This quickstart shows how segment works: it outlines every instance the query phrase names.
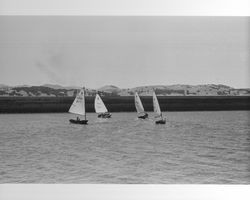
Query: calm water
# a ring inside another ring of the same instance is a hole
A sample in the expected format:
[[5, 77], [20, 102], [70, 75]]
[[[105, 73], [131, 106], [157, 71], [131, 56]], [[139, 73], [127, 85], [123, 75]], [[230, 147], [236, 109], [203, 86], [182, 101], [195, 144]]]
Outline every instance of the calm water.
[[113, 113], [113, 119], [98, 119], [94, 113], [88, 114], [89, 126], [68, 124], [71, 114], [0, 114], [0, 183], [159, 183], [180, 184], [184, 183], [195, 184], [203, 183], [224, 184], [238, 183], [243, 184], [250, 184], [250, 111], [226, 111], [224, 112], [172, 112], [164, 113], [168, 120], [166, 125], [155, 125], [152, 120], [143, 121], [136, 119], [136, 113]]

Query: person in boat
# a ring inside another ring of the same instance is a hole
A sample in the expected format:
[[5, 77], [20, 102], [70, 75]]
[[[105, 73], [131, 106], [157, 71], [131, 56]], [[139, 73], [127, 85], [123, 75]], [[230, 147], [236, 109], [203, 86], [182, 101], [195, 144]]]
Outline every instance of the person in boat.
[[80, 121], [80, 119], [81, 118], [77, 117], [77, 121]]

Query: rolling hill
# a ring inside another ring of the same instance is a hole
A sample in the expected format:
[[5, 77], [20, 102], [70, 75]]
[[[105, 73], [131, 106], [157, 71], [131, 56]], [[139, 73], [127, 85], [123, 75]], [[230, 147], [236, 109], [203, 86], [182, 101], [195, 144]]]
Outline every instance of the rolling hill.
[[[132, 96], [136, 92], [138, 92], [140, 96], [151, 96], [154, 89], [158, 96], [250, 96], [250, 89], [236, 89], [229, 86], [219, 84], [219, 85], [212, 84], [196, 85], [185, 85], [177, 84], [175, 85], [153, 85], [136, 87], [132, 88], [122, 89], [117, 87], [113, 85], [107, 85], [98, 89], [94, 89], [86, 88], [86, 96], [94, 96], [98, 92], [102, 96]], [[0, 83], [0, 96], [15, 96], [32, 97], [36, 96], [61, 97], [68, 97], [76, 95], [77, 91], [80, 87], [66, 87], [58, 85], [47, 84], [40, 86], [29, 86], [25, 85], [21, 86], [8, 86]]]

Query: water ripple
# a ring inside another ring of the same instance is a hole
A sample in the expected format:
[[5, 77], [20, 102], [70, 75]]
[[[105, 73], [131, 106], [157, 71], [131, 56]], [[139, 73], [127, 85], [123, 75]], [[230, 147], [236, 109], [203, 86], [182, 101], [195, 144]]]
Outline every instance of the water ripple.
[[180, 184], [184, 183], [195, 184], [203, 183], [224, 184], [250, 184], [250, 127], [248, 111], [227, 112], [174, 112], [164, 113], [167, 118], [167, 124], [159, 126], [154, 124], [153, 119], [145, 120], [138, 120], [135, 113], [113, 113], [112, 119], [98, 119], [95, 114], [88, 114], [89, 124], [85, 127], [68, 123], [69, 114], [14, 114], [0, 115], [0, 183], [157, 183]]

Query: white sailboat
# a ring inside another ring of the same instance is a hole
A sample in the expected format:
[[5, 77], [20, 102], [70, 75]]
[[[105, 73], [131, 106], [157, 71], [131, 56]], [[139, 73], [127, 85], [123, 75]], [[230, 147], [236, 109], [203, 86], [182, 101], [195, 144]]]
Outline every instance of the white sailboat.
[[154, 91], [153, 92], [153, 106], [155, 115], [155, 119], [156, 118], [158, 119], [154, 122], [157, 124], [164, 124], [166, 123], [166, 119], [162, 117], [162, 114], [159, 104], [157, 97]]
[[86, 119], [85, 102], [85, 91], [83, 87], [77, 95], [69, 110], [69, 112], [77, 115], [83, 116], [84, 116], [84, 120], [79, 120], [81, 119], [77, 116], [77, 119], [72, 119], [68, 120], [72, 123], [79, 124], [87, 124], [88, 120]]
[[96, 94], [94, 106], [95, 107], [95, 111], [98, 115], [99, 118], [109, 118], [111, 117], [111, 113], [109, 113], [104, 103], [99, 95], [100, 94]]
[[144, 108], [141, 101], [139, 96], [137, 92], [135, 94], [135, 106], [138, 114], [138, 118], [143, 119], [144, 119], [148, 118], [148, 114], [144, 111]]

